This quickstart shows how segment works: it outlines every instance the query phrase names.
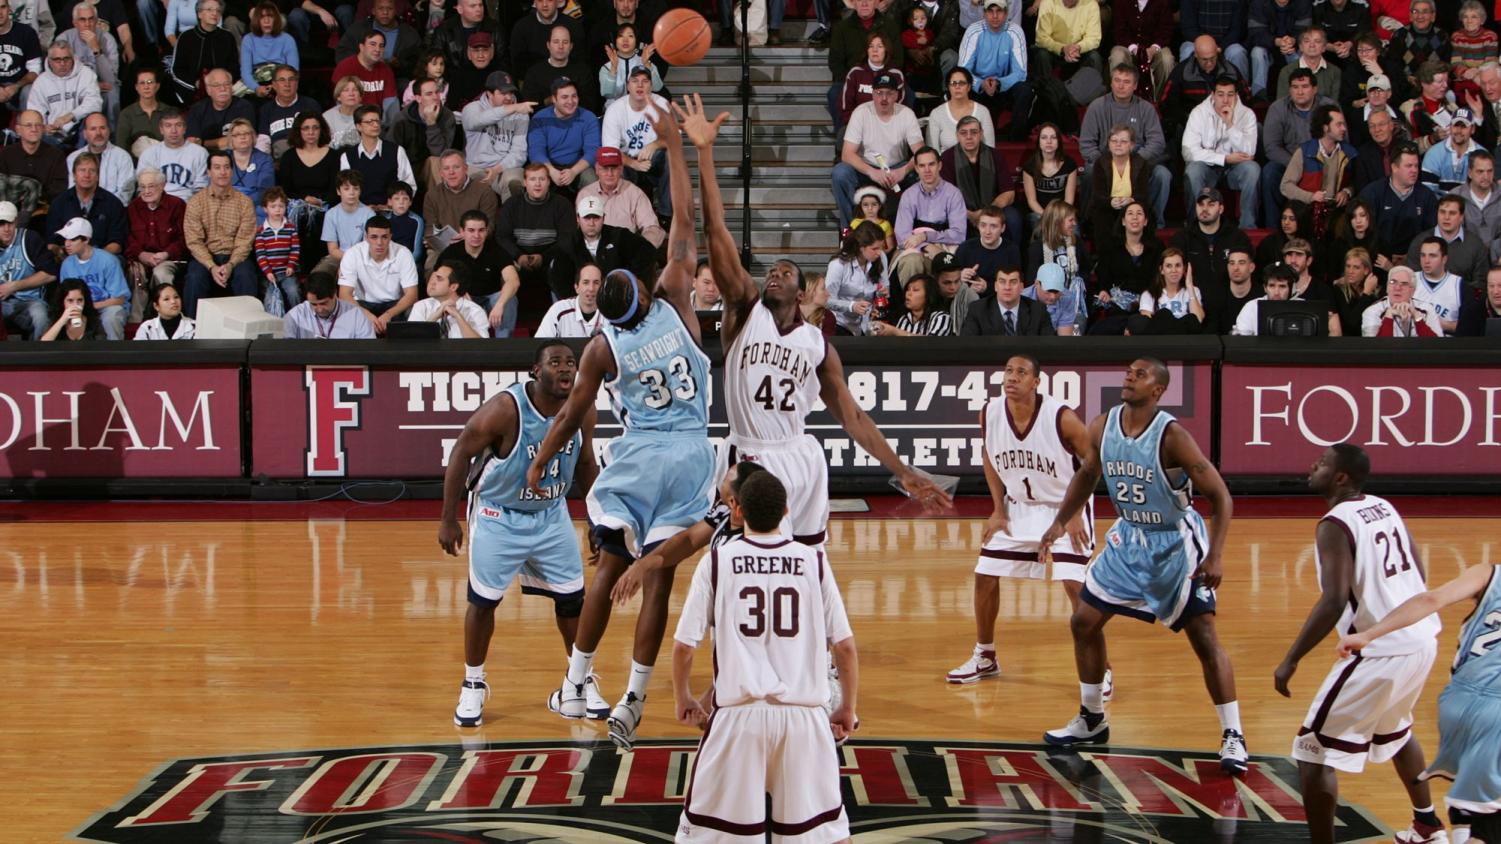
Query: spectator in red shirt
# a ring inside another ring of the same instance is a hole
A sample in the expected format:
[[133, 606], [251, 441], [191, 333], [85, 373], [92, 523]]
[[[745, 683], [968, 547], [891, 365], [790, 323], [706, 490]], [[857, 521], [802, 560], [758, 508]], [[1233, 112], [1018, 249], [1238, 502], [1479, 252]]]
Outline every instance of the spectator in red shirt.
[[[165, 192], [166, 178], [160, 170], [148, 167], [137, 175], [137, 196], [126, 206], [129, 234], [124, 255], [127, 273], [133, 288], [140, 290], [175, 281], [188, 255], [184, 231], [185, 201]], [[132, 301], [146, 302], [154, 300], [154, 296], [132, 296]]]
[[372, 29], [360, 42], [356, 53], [340, 62], [334, 69], [333, 78], [339, 79], [349, 75], [359, 79], [362, 90], [362, 103], [379, 107], [385, 112], [388, 101], [394, 104], [397, 95], [396, 82], [392, 69], [383, 59], [385, 35], [378, 30]]

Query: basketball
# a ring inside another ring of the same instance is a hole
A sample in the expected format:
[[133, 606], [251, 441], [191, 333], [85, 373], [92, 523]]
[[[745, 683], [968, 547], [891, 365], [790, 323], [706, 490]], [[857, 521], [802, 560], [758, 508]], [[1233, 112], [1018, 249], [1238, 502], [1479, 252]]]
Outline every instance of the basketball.
[[711, 45], [712, 37], [710, 27], [704, 16], [692, 9], [671, 9], [659, 18], [653, 30], [653, 42], [659, 55], [672, 65], [682, 66], [695, 64], [703, 58]]

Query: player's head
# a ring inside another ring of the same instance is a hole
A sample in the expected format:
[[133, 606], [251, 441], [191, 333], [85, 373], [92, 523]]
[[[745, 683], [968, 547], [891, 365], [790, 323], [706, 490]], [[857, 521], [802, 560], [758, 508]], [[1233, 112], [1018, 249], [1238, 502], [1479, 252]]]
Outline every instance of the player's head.
[[783, 518], [787, 513], [787, 497], [785, 487], [773, 474], [766, 470], [751, 475], [740, 484], [734, 508], [739, 511], [747, 530], [759, 533], [771, 533], [777, 530]]
[[1122, 390], [1122, 398], [1128, 405], [1141, 406], [1157, 401], [1170, 385], [1171, 379], [1170, 373], [1165, 363], [1155, 357], [1142, 357], [1133, 361], [1128, 367]]
[[762, 294], [762, 301], [768, 308], [798, 302], [804, 287], [804, 276], [797, 264], [787, 259], [781, 259], [774, 262], [767, 272]]
[[605, 275], [598, 296], [598, 309], [602, 316], [614, 325], [628, 329], [633, 327], [644, 318], [652, 303], [651, 291], [632, 271], [622, 268], [611, 271]]
[[733, 508], [738, 499], [739, 489], [746, 479], [758, 473], [767, 471], [763, 465], [747, 460], [743, 460], [731, 467], [721, 482], [718, 491], [720, 499]]
[[1008, 358], [1003, 372], [1003, 388], [1008, 399], [1017, 399], [1036, 393], [1040, 380], [1040, 363], [1036, 357], [1027, 353], [1015, 353]]
[[555, 340], [546, 342], [537, 349], [530, 375], [536, 380], [539, 389], [551, 398], [560, 401], [568, 398], [577, 372], [577, 361], [573, 349], [565, 343]]
[[1310, 489], [1318, 495], [1328, 496], [1343, 488], [1356, 493], [1361, 491], [1370, 473], [1370, 462], [1368, 454], [1359, 446], [1348, 442], [1334, 444], [1323, 452], [1310, 471], [1309, 480]]

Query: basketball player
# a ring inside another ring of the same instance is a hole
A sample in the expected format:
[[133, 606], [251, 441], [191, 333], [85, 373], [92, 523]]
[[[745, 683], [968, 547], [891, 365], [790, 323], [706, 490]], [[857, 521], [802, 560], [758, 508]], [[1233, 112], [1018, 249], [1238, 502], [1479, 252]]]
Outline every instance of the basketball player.
[[[1338, 783], [1335, 771], [1360, 773], [1367, 763], [1391, 760], [1415, 808], [1412, 826], [1395, 837], [1397, 844], [1449, 841], [1435, 812], [1428, 784], [1418, 779], [1426, 765], [1423, 752], [1411, 730], [1412, 712], [1436, 655], [1440, 618], [1435, 614], [1363, 648], [1362, 654], [1337, 661], [1314, 698], [1293, 745], [1292, 756], [1298, 761], [1303, 798], [1312, 844], [1334, 844]], [[1322, 594], [1274, 675], [1277, 692], [1290, 698], [1289, 683], [1301, 659], [1336, 628], [1353, 632], [1369, 629], [1403, 602], [1425, 591], [1425, 572], [1404, 521], [1390, 502], [1361, 492], [1371, 469], [1368, 455], [1356, 445], [1341, 443], [1326, 449], [1310, 470], [1309, 487], [1326, 500], [1330, 508], [1317, 525], [1315, 555]]]
[[[840, 594], [821, 551], [781, 536], [780, 525], [789, 505], [785, 488], [771, 472], [759, 472], [744, 480], [733, 506], [745, 523], [745, 535], [717, 548], [700, 560], [674, 637], [673, 680], [678, 720], [691, 725], [707, 724], [693, 767], [676, 836], [677, 842], [760, 842], [770, 828], [774, 839], [811, 843], [849, 841], [849, 823], [843, 808], [834, 739], [854, 729], [858, 673], [856, 648]], [[689, 688], [694, 651], [712, 627], [714, 634], [713, 714], [711, 718]], [[828, 715], [821, 706], [829, 696], [825, 643], [831, 639], [843, 694], [838, 708]], [[771, 795], [770, 824], [766, 816], [765, 797]]]
[[[1422, 778], [1441, 777], [1454, 780], [1444, 798], [1455, 827], [1454, 844], [1467, 840], [1501, 844], [1501, 704], [1501, 585], [1500, 566], [1475, 566], [1445, 585], [1408, 599], [1367, 630], [1343, 636], [1336, 651], [1342, 659], [1363, 657], [1377, 640], [1411, 625], [1424, 625], [1440, 610], [1470, 598], [1477, 602], [1462, 628], [1449, 684], [1439, 696], [1440, 742], [1437, 757]], [[1463, 837], [1466, 824], [1470, 838]]]
[[[994, 643], [1000, 577], [1043, 579], [1048, 567], [1039, 560], [1037, 541], [1053, 519], [1076, 470], [1093, 450], [1085, 425], [1075, 412], [1057, 400], [1039, 393], [1040, 363], [1030, 354], [1014, 354], [1008, 359], [1003, 374], [1004, 400], [988, 400], [980, 414], [984, 471], [995, 509], [985, 525], [982, 548], [975, 571], [974, 594], [977, 640], [971, 659], [946, 674], [949, 684], [971, 684], [1000, 674]], [[1067, 521], [1067, 534], [1052, 547], [1052, 579], [1062, 582], [1072, 606], [1077, 608], [1085, 566], [1094, 547], [1093, 501], [1087, 498], [1080, 512]], [[1107, 666], [1104, 682], [1106, 701], [1111, 695], [1111, 673]]]
[[716, 477], [722, 477], [729, 466], [745, 459], [761, 464], [785, 483], [789, 497], [792, 535], [798, 542], [818, 546], [824, 542], [829, 510], [826, 455], [820, 443], [805, 431], [806, 419], [819, 398], [858, 445], [895, 475], [909, 495], [929, 506], [949, 505], [952, 497], [902, 462], [849, 392], [838, 352], [826, 342], [820, 329], [803, 321], [799, 307], [804, 276], [795, 263], [785, 259], [775, 262], [766, 275], [764, 289], [758, 294], [756, 284], [739, 261], [739, 253], [727, 225], [713, 157], [713, 146], [726, 112], [709, 121], [698, 95], [689, 95], [683, 106], [673, 105], [685, 133], [698, 151], [701, 196], [710, 265], [723, 300], [721, 339], [726, 350], [723, 383], [730, 432], [716, 457]]
[[[1106, 535], [1104, 551], [1087, 567], [1080, 602], [1071, 620], [1081, 692], [1080, 714], [1067, 725], [1044, 734], [1048, 744], [1065, 745], [1108, 742], [1109, 728], [1103, 709], [1103, 683], [1106, 666], [1103, 628], [1111, 616], [1119, 614], [1186, 632], [1202, 670], [1222, 728], [1221, 767], [1230, 774], [1248, 770], [1248, 754], [1241, 726], [1232, 665], [1218, 640], [1214, 626], [1215, 590], [1222, 578], [1221, 554], [1232, 515], [1232, 500], [1222, 478], [1187, 431], [1157, 405], [1171, 378], [1165, 364], [1154, 358], [1140, 358], [1129, 364], [1122, 389], [1123, 404], [1094, 419], [1089, 425], [1090, 458], [1074, 476], [1060, 509], [1038, 545], [1043, 563], [1104, 476], [1119, 517]], [[1190, 505], [1195, 483], [1212, 501], [1212, 535], [1207, 535], [1204, 520]]]
[[[494, 611], [519, 571], [523, 592], [553, 597], [556, 620], [566, 650], [572, 650], [583, 602], [583, 567], [578, 542], [563, 498], [573, 484], [586, 494], [598, 474], [592, 445], [595, 416], [591, 407], [570, 439], [546, 464], [541, 492], [528, 488], [525, 472], [551, 421], [571, 394], [578, 367], [571, 347], [553, 340], [538, 347], [529, 383], [517, 383], [488, 400], [468, 421], [451, 451], [444, 479], [444, 500], [438, 535], [439, 546], [450, 556], [457, 556], [465, 543], [456, 513], [466, 487], [470, 492], [468, 606], [464, 622], [465, 676], [453, 721], [460, 727], [481, 726], [483, 706], [489, 694], [484, 665], [494, 628]], [[592, 676], [586, 680], [587, 713], [594, 719], [604, 719], [609, 710]]]
[[[670, 112], [646, 113], [667, 151], [674, 208], [685, 209], [674, 215], [669, 234], [668, 261], [654, 287], [622, 268], [606, 274], [598, 296], [598, 311], [607, 321], [585, 347], [574, 392], [554, 421], [528, 470], [527, 481], [536, 488], [553, 454], [567, 443], [591, 409], [602, 383], [625, 433], [610, 444], [607, 464], [587, 497], [592, 543], [600, 549], [600, 563], [585, 603], [564, 683], [549, 699], [549, 707], [567, 719], [587, 716], [587, 684], [595, 651], [611, 616], [611, 588], [630, 563], [660, 542], [698, 523], [708, 508], [714, 457], [707, 438], [711, 362], [700, 348], [699, 325], [688, 299], [697, 260], [692, 195], [678, 124]], [[673, 572], [661, 569], [646, 576], [642, 609], [638, 619], [628, 688], [609, 716], [610, 739], [626, 750], [632, 746], [665, 626]]]

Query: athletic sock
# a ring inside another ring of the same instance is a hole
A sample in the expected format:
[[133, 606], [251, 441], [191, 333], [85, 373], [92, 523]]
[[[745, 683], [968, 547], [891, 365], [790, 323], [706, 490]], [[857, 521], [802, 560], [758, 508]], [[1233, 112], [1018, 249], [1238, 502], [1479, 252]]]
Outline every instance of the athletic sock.
[[639, 699], [643, 700], [646, 696], [646, 689], [653, 671], [653, 666], [641, 664], [632, 660], [631, 671], [627, 690], [628, 694], [634, 694]]
[[1094, 714], [1103, 714], [1103, 683], [1088, 683], [1080, 682], [1081, 704], [1087, 713]]
[[1413, 807], [1413, 813], [1414, 821], [1427, 827], [1432, 828], [1442, 828], [1442, 823], [1437, 815], [1433, 805], [1425, 807]]
[[976, 648], [981, 652], [994, 654], [995, 650], [995, 646], [994, 643], [977, 643]]
[[477, 666], [472, 666], [465, 663], [465, 678], [467, 682], [473, 682], [477, 683], [485, 680], [485, 672], [483, 663]]
[[577, 685], [583, 685], [591, 670], [594, 656], [594, 652], [586, 652], [575, 646], [570, 655], [566, 678], [568, 682]]
[[1238, 701], [1232, 701], [1225, 704], [1215, 706], [1216, 712], [1221, 724], [1222, 730], [1231, 730], [1243, 734], [1239, 712]]

